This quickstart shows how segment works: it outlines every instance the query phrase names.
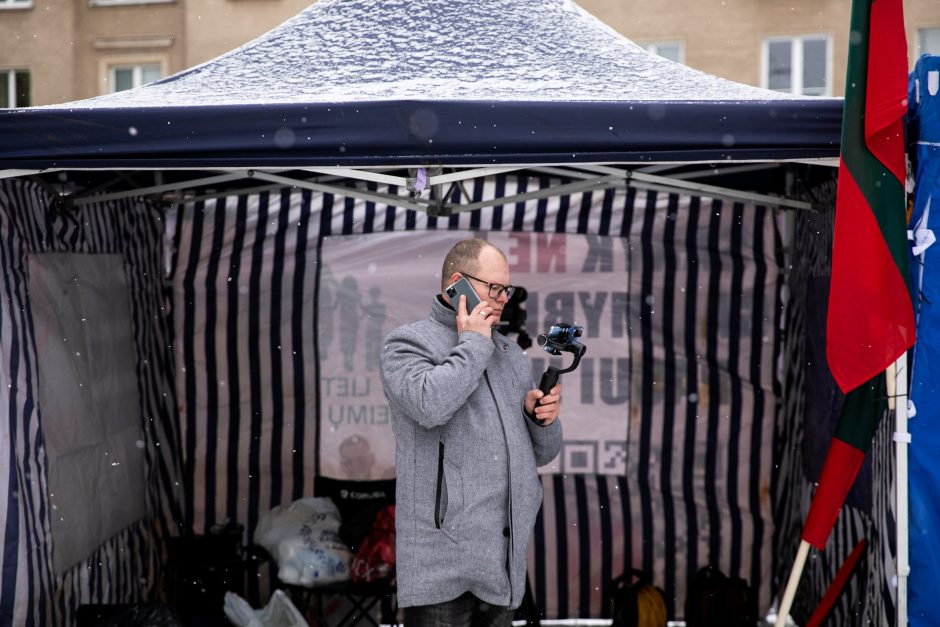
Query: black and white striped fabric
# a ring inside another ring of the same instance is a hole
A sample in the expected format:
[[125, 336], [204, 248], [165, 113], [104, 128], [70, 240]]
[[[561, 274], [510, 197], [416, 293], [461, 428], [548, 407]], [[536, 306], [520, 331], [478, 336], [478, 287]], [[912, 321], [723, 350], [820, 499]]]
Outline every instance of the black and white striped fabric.
[[[784, 352], [786, 361], [783, 406], [775, 437], [775, 465], [780, 468], [774, 487], [774, 519], [776, 524], [774, 566], [774, 592], [782, 593], [796, 554], [804, 521], [812, 499], [815, 477], [805, 476], [803, 456], [804, 423], [806, 412], [807, 299], [828, 299], [827, 293], [809, 293], [804, 287], [812, 284], [812, 277], [827, 277], [830, 273], [836, 185], [833, 179], [814, 188], [809, 199], [822, 209], [818, 212], [793, 214], [793, 238], [786, 307]], [[832, 612], [831, 625], [893, 625], [896, 600], [895, 573], [895, 540], [891, 535], [895, 528], [893, 415], [886, 415], [881, 421], [869, 454], [872, 466], [871, 480], [872, 512], [865, 512], [848, 505], [843, 507], [824, 552], [808, 560], [791, 614], [801, 625], [814, 610], [840, 567], [859, 540], [868, 539], [865, 559]]]
[[[171, 342], [166, 296], [162, 283], [162, 212], [138, 199], [91, 204], [74, 211], [59, 211], [38, 185], [18, 180], [0, 181], [0, 400], [5, 418], [0, 434], [0, 482], [0, 532], [4, 549], [0, 554], [0, 625], [74, 625], [76, 608], [83, 603], [121, 603], [153, 598], [164, 560], [163, 538], [175, 530], [181, 515], [178, 484], [181, 476], [177, 458], [179, 447], [169, 346]], [[57, 579], [53, 574], [52, 545], [41, 410], [37, 405], [38, 391], [35, 340], [26, 283], [27, 255], [45, 252], [64, 252], [123, 255], [130, 290], [145, 443], [146, 501], [152, 517], [130, 526], [103, 544], [96, 552]]]
[[[0, 399], [8, 416], [2, 430], [0, 508], [0, 622], [29, 625], [70, 625], [81, 602], [131, 602], [151, 597], [163, 564], [163, 538], [179, 527], [200, 531], [227, 518], [246, 524], [249, 532], [269, 507], [311, 494], [318, 466], [316, 292], [323, 236], [445, 229], [467, 232], [524, 231], [601, 235], [625, 238], [629, 246], [630, 400], [623, 431], [629, 457], [624, 475], [543, 475], [545, 503], [536, 525], [529, 562], [535, 596], [548, 617], [603, 616], [609, 611], [609, 580], [629, 566], [643, 568], [664, 588], [672, 615], [681, 615], [687, 577], [707, 562], [756, 585], [764, 609], [789, 568], [811, 492], [800, 462], [802, 375], [803, 302], [802, 279], [830, 244], [816, 223], [797, 220], [787, 308], [783, 307], [783, 217], [771, 209], [685, 195], [614, 189], [495, 206], [442, 218], [345, 197], [286, 189], [233, 196], [182, 206], [167, 216], [141, 200], [100, 203], [72, 212], [58, 212], [39, 187], [25, 181], [0, 182]], [[25, 281], [25, 255], [47, 251], [123, 254], [131, 286], [147, 456], [148, 504], [155, 517], [124, 530], [60, 579], [54, 577], [34, 344]], [[836, 610], [840, 624], [893, 622], [893, 449], [887, 420], [873, 443], [873, 510], [871, 516], [846, 508], [823, 556], [810, 562], [801, 597], [807, 613], [859, 537], [870, 539], [868, 579], [852, 583], [866, 603], [861, 609], [844, 601]], [[502, 176], [469, 184], [471, 203], [558, 183], [545, 177]], [[161, 285], [164, 233], [174, 248], [166, 271], [173, 288], [172, 300]], [[781, 349], [788, 365], [780, 381]]]
[[[691, 196], [620, 188], [500, 205], [442, 218], [342, 196], [286, 189], [227, 197], [182, 205], [167, 220], [175, 248], [171, 272], [175, 306], [177, 388], [179, 392], [187, 524], [197, 531], [229, 518], [245, 524], [250, 532], [269, 508], [310, 493], [318, 466], [317, 344], [314, 300], [322, 240], [325, 236], [448, 229], [467, 232], [524, 231], [603, 235], [629, 240], [630, 332], [631, 398], [622, 429], [629, 454], [624, 476], [570, 475], [544, 476], [545, 504], [536, 528], [529, 565], [537, 599], [548, 617], [604, 616], [609, 610], [609, 580], [631, 565], [647, 570], [664, 589], [671, 610], [681, 615], [687, 577], [709, 562], [756, 585], [763, 608], [769, 605], [773, 523], [770, 487], [774, 481], [772, 444], [782, 385], [779, 379], [783, 244], [780, 214], [769, 208]], [[500, 176], [467, 185], [471, 203], [558, 184], [547, 177]], [[380, 188], [391, 195], [405, 190]]]

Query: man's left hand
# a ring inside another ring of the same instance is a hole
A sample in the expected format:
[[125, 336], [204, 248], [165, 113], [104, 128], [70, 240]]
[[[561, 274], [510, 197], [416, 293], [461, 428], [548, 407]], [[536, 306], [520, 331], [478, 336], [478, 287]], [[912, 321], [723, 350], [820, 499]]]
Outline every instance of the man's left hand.
[[543, 394], [539, 389], [533, 389], [528, 392], [525, 398], [524, 405], [525, 411], [529, 416], [533, 416], [540, 421], [542, 426], [547, 426], [553, 423], [558, 417], [560, 410], [560, 400], [561, 384], [556, 384], [547, 394]]

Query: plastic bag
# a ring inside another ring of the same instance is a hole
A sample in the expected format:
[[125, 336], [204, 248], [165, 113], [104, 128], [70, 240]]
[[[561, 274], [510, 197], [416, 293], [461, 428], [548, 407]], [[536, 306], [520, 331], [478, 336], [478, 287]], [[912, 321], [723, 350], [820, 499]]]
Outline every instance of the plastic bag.
[[359, 548], [353, 560], [351, 577], [355, 583], [366, 583], [380, 580], [390, 576], [395, 570], [395, 506], [391, 505], [383, 508], [378, 512], [371, 529]]
[[338, 509], [329, 498], [306, 498], [295, 501], [289, 505], [276, 507], [263, 517], [256, 529], [254, 536], [255, 543], [265, 548], [275, 559], [279, 567], [278, 578], [284, 583], [309, 587], [349, 580], [352, 555], [338, 533], [341, 523]]
[[303, 616], [285, 593], [281, 590], [276, 590], [267, 605], [259, 610], [255, 610], [240, 596], [231, 592], [225, 593], [223, 610], [230, 622], [237, 627], [310, 627]]

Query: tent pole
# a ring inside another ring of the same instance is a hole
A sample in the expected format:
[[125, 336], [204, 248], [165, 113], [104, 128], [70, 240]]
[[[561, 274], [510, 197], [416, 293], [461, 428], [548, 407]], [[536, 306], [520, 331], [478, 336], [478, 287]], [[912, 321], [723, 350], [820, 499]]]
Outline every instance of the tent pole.
[[725, 167], [720, 169], [714, 168], [685, 172], [670, 173], [669, 178], [677, 180], [685, 180], [694, 179], [705, 176], [711, 176], [735, 174], [765, 170], [777, 168], [779, 164], [748, 164], [736, 166]]
[[8, 178], [12, 178], [29, 175], [40, 174], [44, 172], [53, 172], [58, 170], [30, 170], [10, 169], [5, 170], [0, 170], [0, 179]]
[[[354, 188], [336, 187], [269, 173], [249, 170], [248, 177], [273, 183], [316, 191], [357, 198], [368, 201], [380, 203], [390, 203], [390, 197], [379, 193], [367, 192]], [[391, 197], [394, 201], [395, 206], [416, 211], [428, 211], [428, 203], [415, 199], [410, 200], [405, 197]]]
[[618, 182], [615, 178], [607, 176], [603, 177], [594, 176], [574, 182], [529, 192], [473, 203], [454, 205], [447, 205], [454, 213], [470, 211], [490, 206], [514, 203], [561, 195], [572, 194], [595, 189], [603, 189], [614, 186]]
[[806, 210], [814, 209], [810, 203], [787, 198], [730, 189], [698, 183], [689, 182], [671, 178], [634, 172], [631, 177], [632, 181], [653, 183], [665, 186], [699, 192], [707, 196], [715, 196], [756, 202], [774, 206]]
[[[645, 183], [647, 190], [654, 187], [665, 191], [686, 190], [736, 200], [751, 201], [775, 206], [807, 210], [812, 210], [812, 204], [787, 198], [730, 189], [682, 180], [690, 175], [668, 176], [657, 176], [644, 171], [630, 170], [597, 164], [573, 164], [567, 167], [538, 166], [527, 169], [563, 176], [570, 176], [574, 178], [597, 179], [598, 174], [627, 181], [631, 184]], [[404, 186], [405, 178], [353, 168], [304, 168], [305, 171], [324, 174], [329, 173], [337, 174], [350, 178]], [[485, 167], [464, 170], [431, 176], [427, 184], [432, 185], [470, 179], [523, 169], [519, 167]], [[766, 164], [749, 164], [729, 169], [729, 171], [746, 171], [771, 167]], [[467, 211], [467, 207], [453, 207], [454, 211]]]
[[429, 177], [428, 185], [432, 185], [443, 184], [488, 176], [516, 171], [524, 168], [518, 167], [490, 167], [465, 170], [460, 170], [444, 174], [439, 174]]
[[85, 193], [64, 197], [71, 200], [75, 206], [79, 206], [113, 200], [143, 196], [170, 191], [174, 191], [190, 187], [228, 182], [244, 178], [244, 174], [235, 172], [168, 184], [159, 185], [105, 194], [89, 195]]
[[368, 170], [362, 170], [354, 168], [326, 167], [319, 168], [313, 167], [307, 167], [300, 170], [316, 174], [320, 174], [340, 176], [346, 178], [354, 179], [401, 187], [405, 188], [409, 180], [404, 177], [385, 174]]
[[905, 627], [908, 623], [907, 590], [908, 578], [910, 573], [909, 554], [908, 470], [908, 446], [912, 440], [907, 428], [908, 414], [908, 386], [907, 355], [906, 350], [893, 365], [896, 372], [896, 395], [895, 410], [896, 430], [894, 436], [896, 447], [896, 508], [897, 524], [896, 528], [897, 570], [897, 627]]
[[775, 627], [784, 627], [792, 605], [811, 545], [805, 540], [801, 540], [798, 550], [777, 615]]
[[537, 166], [528, 169], [556, 176], [592, 180], [599, 174], [612, 177], [626, 185], [640, 189], [647, 189], [672, 193], [679, 191], [698, 192], [705, 196], [722, 198], [732, 200], [750, 201], [775, 207], [814, 210], [810, 203], [777, 196], [741, 191], [682, 180], [678, 178], [651, 175], [638, 171], [627, 171], [612, 167], [577, 164], [578, 170], [555, 166]]

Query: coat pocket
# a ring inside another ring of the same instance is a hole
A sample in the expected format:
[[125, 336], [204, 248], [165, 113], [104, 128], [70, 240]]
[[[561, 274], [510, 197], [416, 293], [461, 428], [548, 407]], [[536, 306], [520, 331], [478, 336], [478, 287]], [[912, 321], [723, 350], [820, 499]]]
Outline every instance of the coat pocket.
[[445, 454], [445, 447], [443, 442], [439, 442], [438, 472], [437, 476], [434, 513], [434, 523], [436, 528], [441, 530], [453, 541], [457, 542], [460, 526], [460, 521], [463, 510], [464, 500], [462, 481], [460, 470], [457, 466], [447, 460]]
[[445, 486], [444, 481], [444, 454], [445, 450], [443, 441], [439, 441], [439, 451], [434, 510], [434, 524], [437, 529], [441, 529], [442, 523], [443, 515], [446, 510], [446, 503], [444, 503], [445, 496], [444, 491]]

